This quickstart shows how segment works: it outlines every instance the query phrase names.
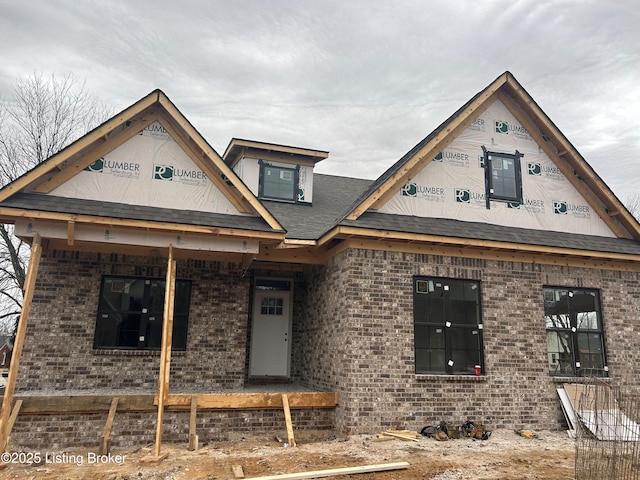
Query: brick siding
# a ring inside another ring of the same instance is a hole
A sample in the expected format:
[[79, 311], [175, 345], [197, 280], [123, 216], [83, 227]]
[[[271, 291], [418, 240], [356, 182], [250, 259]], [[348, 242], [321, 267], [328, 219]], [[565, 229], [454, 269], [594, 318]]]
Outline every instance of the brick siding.
[[[406, 427], [414, 429], [443, 420], [458, 423], [471, 419], [483, 422], [492, 428], [566, 428], [556, 391], [561, 382], [581, 381], [574, 378], [553, 378], [548, 374], [546, 336], [542, 287], [548, 285], [600, 289], [607, 356], [611, 381], [630, 394], [638, 395], [639, 387], [636, 367], [640, 361], [637, 336], [639, 326], [640, 274], [616, 271], [378, 251], [353, 249], [336, 256], [324, 267], [313, 267], [308, 270], [307, 315], [300, 319], [310, 340], [300, 361], [313, 383], [340, 392], [340, 404], [336, 416], [337, 428], [346, 432], [374, 433], [384, 427]], [[486, 374], [481, 377], [426, 375], [415, 375], [413, 336], [413, 293], [412, 278], [418, 275], [477, 280], [481, 282], [485, 366]]]
[[[187, 349], [172, 356], [171, 391], [208, 392], [242, 388], [247, 382], [252, 277], [258, 276], [290, 278], [294, 281], [292, 355], [292, 380], [310, 388], [339, 392], [339, 406], [334, 410], [295, 411], [299, 428], [327, 430], [335, 428], [345, 433], [374, 433], [386, 427], [418, 428], [442, 420], [459, 423], [469, 419], [483, 421], [489, 428], [564, 428], [564, 421], [555, 389], [560, 382], [576, 380], [552, 378], [547, 372], [546, 343], [542, 285], [594, 288], [600, 289], [605, 337], [611, 381], [633, 395], [640, 394], [636, 368], [640, 361], [637, 340], [640, 293], [640, 274], [617, 271], [380, 251], [350, 249], [330, 259], [325, 266], [306, 266], [303, 272], [257, 271], [247, 275], [238, 263], [178, 260], [177, 277], [193, 280]], [[96, 390], [117, 393], [120, 389], [154, 391], [157, 387], [159, 353], [142, 352], [128, 353], [92, 349], [100, 284], [102, 274], [165, 277], [166, 259], [56, 251], [43, 254], [18, 378], [17, 393], [80, 390], [90, 393]], [[424, 375], [414, 374], [413, 319], [413, 277], [417, 275], [479, 280], [481, 284], [485, 364], [483, 377]], [[106, 415], [34, 416], [19, 416], [12, 437], [14, 444], [33, 445], [88, 446], [100, 434]], [[223, 412], [203, 412], [199, 419], [204, 438], [221, 439], [229, 432], [248, 433], [282, 428], [281, 411]], [[153, 441], [155, 414], [118, 414], [118, 418], [131, 418], [114, 428], [115, 445], [130, 445]], [[185, 441], [189, 415], [168, 412], [167, 441]]]

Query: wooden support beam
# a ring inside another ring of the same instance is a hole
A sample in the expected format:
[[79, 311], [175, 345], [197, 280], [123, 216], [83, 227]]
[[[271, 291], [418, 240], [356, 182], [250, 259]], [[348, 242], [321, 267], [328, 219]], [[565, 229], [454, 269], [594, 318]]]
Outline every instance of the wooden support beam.
[[252, 477], [247, 480], [303, 480], [335, 476], [385, 471], [405, 469], [411, 465], [407, 462], [397, 462], [393, 463], [379, 464], [361, 466], [337, 468], [333, 469], [321, 470], [304, 472], [285, 474], [281, 474], [257, 477]]
[[[72, 396], [66, 395], [40, 396], [27, 395], [29, 396], [16, 396], [17, 401], [22, 399], [23, 403], [20, 414], [48, 415], [51, 414], [64, 414], [107, 413], [110, 411], [112, 398], [106, 395], [76, 395]], [[150, 412], [158, 410], [152, 393], [145, 395], [120, 395], [117, 409], [119, 413], [130, 412]]]
[[296, 445], [295, 440], [291, 418], [289, 403], [287, 394], [282, 394], [282, 400], [285, 419], [288, 439], [288, 442], [291, 447], [295, 447]]
[[54, 212], [49, 212], [7, 207], [0, 207], [0, 218], [10, 223], [18, 219], [22, 219], [50, 221], [73, 221], [78, 224], [100, 225], [107, 227], [130, 227], [138, 229], [147, 229], [153, 231], [161, 231], [222, 236], [245, 237], [256, 239], [271, 240], [275, 243], [280, 243], [284, 238], [284, 233], [280, 232], [248, 230], [222, 227], [183, 224], [145, 220], [125, 219], [110, 217], [104, 217]]
[[16, 401], [10, 416], [7, 428], [7, 439], [5, 447], [7, 449], [9, 448], [11, 433], [16, 420], [21, 408], [23, 401], [18, 399]]
[[[166, 409], [172, 411], [189, 411], [194, 397], [198, 410], [213, 410], [218, 409], [231, 410], [282, 409], [281, 393], [212, 393], [210, 394], [169, 394], [168, 401], [164, 403]], [[47, 415], [52, 414], [64, 414], [109, 413], [112, 397], [105, 395], [46, 395], [40, 396], [26, 395], [24, 396], [15, 396], [14, 400], [23, 402], [19, 414]], [[319, 408], [334, 408], [337, 404], [337, 392], [296, 392], [288, 394], [290, 409]], [[130, 412], [152, 412], [157, 411], [158, 395], [148, 394], [146, 395], [120, 395], [117, 409], [119, 413]]]
[[191, 404], [189, 430], [188, 451], [196, 451], [198, 448], [198, 437], [196, 431], [197, 400], [196, 396], [192, 396], [191, 400]]
[[154, 450], [155, 457], [160, 457], [160, 453], [165, 403], [168, 399], [169, 389], [172, 337], [175, 288], [176, 262], [173, 258], [173, 247], [169, 245], [165, 292], [161, 350], [158, 397], [158, 410], [156, 432], [156, 438]]
[[34, 292], [38, 268], [40, 263], [41, 251], [40, 237], [36, 234], [33, 241], [31, 255], [25, 284], [25, 288], [23, 298], [23, 304], [16, 332], [11, 362], [0, 413], [0, 452], [4, 452], [7, 442], [10, 411], [15, 390], [15, 385], [29, 316]]
[[111, 431], [114, 421], [119, 399], [118, 397], [114, 397], [111, 402], [110, 408], [102, 435], [100, 439], [98, 454], [101, 455], [105, 455], [109, 453], [110, 449], [110, 437]]
[[[197, 399], [197, 407], [202, 410], [229, 409], [237, 409], [241, 410], [252, 409], [283, 409], [282, 393], [217, 393], [215, 394], [170, 394], [165, 404], [172, 410], [189, 410], [193, 396]], [[337, 392], [288, 392], [287, 396], [290, 408], [335, 408], [338, 402]], [[160, 399], [156, 395], [155, 404]]]
[[67, 224], [67, 245], [72, 246], [73, 246], [74, 242], [75, 232], [75, 221], [68, 221]]
[[48, 172], [56, 170], [61, 171], [64, 164], [68, 161], [87, 151], [101, 138], [107, 138], [115, 131], [128, 123], [135, 123], [139, 121], [139, 117], [158, 100], [158, 92], [154, 91], [136, 103], [112, 118], [88, 134], [82, 137], [47, 160], [3, 188], [0, 194], [0, 203], [15, 193], [21, 190]]

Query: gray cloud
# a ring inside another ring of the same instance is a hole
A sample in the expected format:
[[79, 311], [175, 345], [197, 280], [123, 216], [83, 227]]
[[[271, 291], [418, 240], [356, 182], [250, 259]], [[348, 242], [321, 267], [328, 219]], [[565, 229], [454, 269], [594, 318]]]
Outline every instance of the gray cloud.
[[318, 171], [370, 178], [376, 177], [470, 98], [504, 71], [509, 69], [622, 200], [640, 190], [640, 132], [636, 113], [640, 108], [639, 70], [640, 14], [631, 1], [608, 2], [563, 0], [551, 1], [347, 1], [184, 1], [150, 0], [89, 2], [32, 0], [28, 2], [4, 2], [0, 19], [0, 43], [6, 46], [0, 71], [0, 94], [8, 96], [13, 79], [36, 72], [75, 73], [103, 101], [117, 109], [124, 108], [155, 88], [161, 88], [220, 153], [233, 136], [328, 150], [331, 156], [319, 165]]

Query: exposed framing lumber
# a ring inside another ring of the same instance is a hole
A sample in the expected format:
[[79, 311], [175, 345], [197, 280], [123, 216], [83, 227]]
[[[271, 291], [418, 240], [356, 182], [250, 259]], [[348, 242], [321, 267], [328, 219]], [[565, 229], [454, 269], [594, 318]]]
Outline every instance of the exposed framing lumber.
[[307, 157], [309, 162], [313, 162], [310, 166], [321, 160], [326, 159], [329, 155], [328, 151], [317, 150], [291, 146], [255, 141], [243, 139], [233, 138], [225, 150], [222, 157], [226, 162], [230, 161], [233, 166], [241, 156], [235, 152], [244, 152], [249, 154], [253, 151], [259, 151], [261, 155], [267, 151], [276, 153], [284, 157], [286, 155], [299, 157]]
[[158, 408], [156, 432], [156, 437], [154, 449], [154, 453], [156, 457], [160, 457], [160, 453], [162, 434], [165, 404], [168, 399], [169, 389], [172, 337], [175, 288], [176, 262], [173, 258], [173, 248], [169, 244], [164, 305], [163, 325], [160, 364], [158, 395]]
[[111, 402], [110, 408], [102, 435], [100, 439], [98, 454], [101, 455], [105, 455], [109, 453], [111, 444], [110, 437], [111, 432], [115, 417], [119, 399], [118, 397], [114, 397]]
[[389, 431], [385, 431], [382, 435], [384, 435], [399, 439], [406, 441], [410, 441], [419, 442], [418, 438], [412, 435], [409, 435], [401, 433]]
[[[71, 251], [129, 255], [155, 257], [159, 256], [159, 248], [154, 246], [142, 246], [126, 245], [98, 242], [93, 242], [75, 241], [73, 248], [67, 245], [66, 240], [58, 239], [46, 239], [49, 241], [48, 245], [43, 244], [44, 251], [60, 250], [61, 251]], [[179, 249], [174, 252], [174, 258], [179, 259], [193, 259], [211, 261], [218, 261], [236, 263], [241, 263], [243, 253], [225, 252], [199, 250]], [[254, 269], [254, 264], [250, 266]]]
[[72, 246], [74, 245], [75, 227], [75, 221], [68, 221], [67, 224], [67, 245]]
[[23, 304], [16, 332], [11, 362], [0, 413], [0, 451], [4, 452], [7, 440], [11, 406], [12, 405], [18, 371], [32, 302], [40, 259], [42, 250], [39, 235], [36, 234], [33, 241], [31, 255], [25, 283], [25, 288], [23, 298]]
[[270, 240], [277, 242], [283, 241], [285, 234], [281, 232], [245, 230], [232, 228], [203, 226], [144, 220], [123, 219], [117, 218], [39, 211], [6, 207], [0, 207], [0, 220], [7, 221], [14, 221], [19, 218], [38, 220], [69, 222], [73, 221], [77, 224], [84, 223], [95, 225], [101, 225], [113, 227], [127, 227], [172, 232], [197, 233], [213, 235]]
[[[199, 411], [221, 409], [229, 410], [282, 409], [281, 394], [277, 393], [210, 393], [206, 394], [170, 394], [165, 406], [167, 411], [190, 411], [192, 398], [196, 398], [196, 405]], [[112, 396], [102, 395], [61, 395], [45, 396], [19, 395], [14, 397], [16, 402], [23, 402], [19, 415], [81, 414], [109, 412], [112, 400]], [[335, 408], [338, 402], [337, 392], [287, 392], [291, 409], [319, 408]], [[119, 400], [117, 408], [118, 413], [133, 412], [157, 412], [158, 396], [153, 394], [144, 395], [118, 395]]]
[[[18, 400], [23, 402], [20, 412], [21, 415], [79, 414], [110, 412], [113, 397], [105, 395], [67, 395], [37, 396], [26, 395], [14, 397]], [[152, 412], [158, 410], [154, 401], [155, 397], [152, 393], [146, 395], [119, 395], [117, 409], [118, 413], [133, 412]]]
[[249, 478], [248, 480], [305, 480], [309, 479], [330, 477], [334, 476], [356, 474], [396, 470], [409, 468], [410, 464], [407, 462], [396, 462], [394, 463], [378, 464], [361, 466], [337, 468], [333, 469], [311, 471], [286, 474], [281, 474]]
[[9, 448], [12, 430], [16, 420], [22, 407], [23, 401], [19, 399], [17, 399], [11, 412], [8, 423], [6, 435], [7, 435], [7, 440], [5, 445], [5, 449]]
[[600, 268], [608, 270], [640, 271], [640, 255], [580, 250], [557, 247], [517, 244], [506, 242], [407, 233], [370, 230], [353, 227], [338, 227], [321, 241], [326, 245], [330, 239], [337, 238], [343, 241], [328, 251], [325, 260], [352, 248], [452, 256], [481, 259], [579, 267], [588, 268]]
[[194, 451], [198, 449], [198, 436], [196, 430], [197, 403], [197, 398], [194, 396], [192, 396], [191, 400], [190, 415], [189, 430], [188, 451]]
[[282, 394], [282, 400], [285, 419], [288, 441], [288, 442], [291, 447], [295, 447], [296, 445], [293, 429], [292, 423], [289, 403], [287, 394]]
[[[282, 393], [218, 393], [216, 394], [170, 394], [165, 404], [172, 410], [189, 410], [193, 396], [197, 399], [197, 408], [201, 410], [228, 409], [283, 409]], [[290, 408], [294, 409], [303, 408], [335, 408], [338, 402], [338, 396], [336, 392], [286, 392]], [[159, 399], [156, 395], [154, 400], [157, 404]]]

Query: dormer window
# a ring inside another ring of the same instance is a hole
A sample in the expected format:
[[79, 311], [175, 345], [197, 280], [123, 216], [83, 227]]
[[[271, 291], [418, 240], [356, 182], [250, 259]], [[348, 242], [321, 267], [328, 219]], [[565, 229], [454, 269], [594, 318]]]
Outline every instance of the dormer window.
[[487, 207], [488, 209], [491, 200], [506, 202], [522, 203], [523, 198], [522, 189], [522, 181], [520, 163], [520, 158], [524, 155], [517, 151], [513, 154], [488, 151], [483, 145], [484, 159]]
[[297, 202], [298, 188], [298, 167], [289, 167], [277, 166], [260, 160], [259, 196], [260, 198], [293, 202]]

